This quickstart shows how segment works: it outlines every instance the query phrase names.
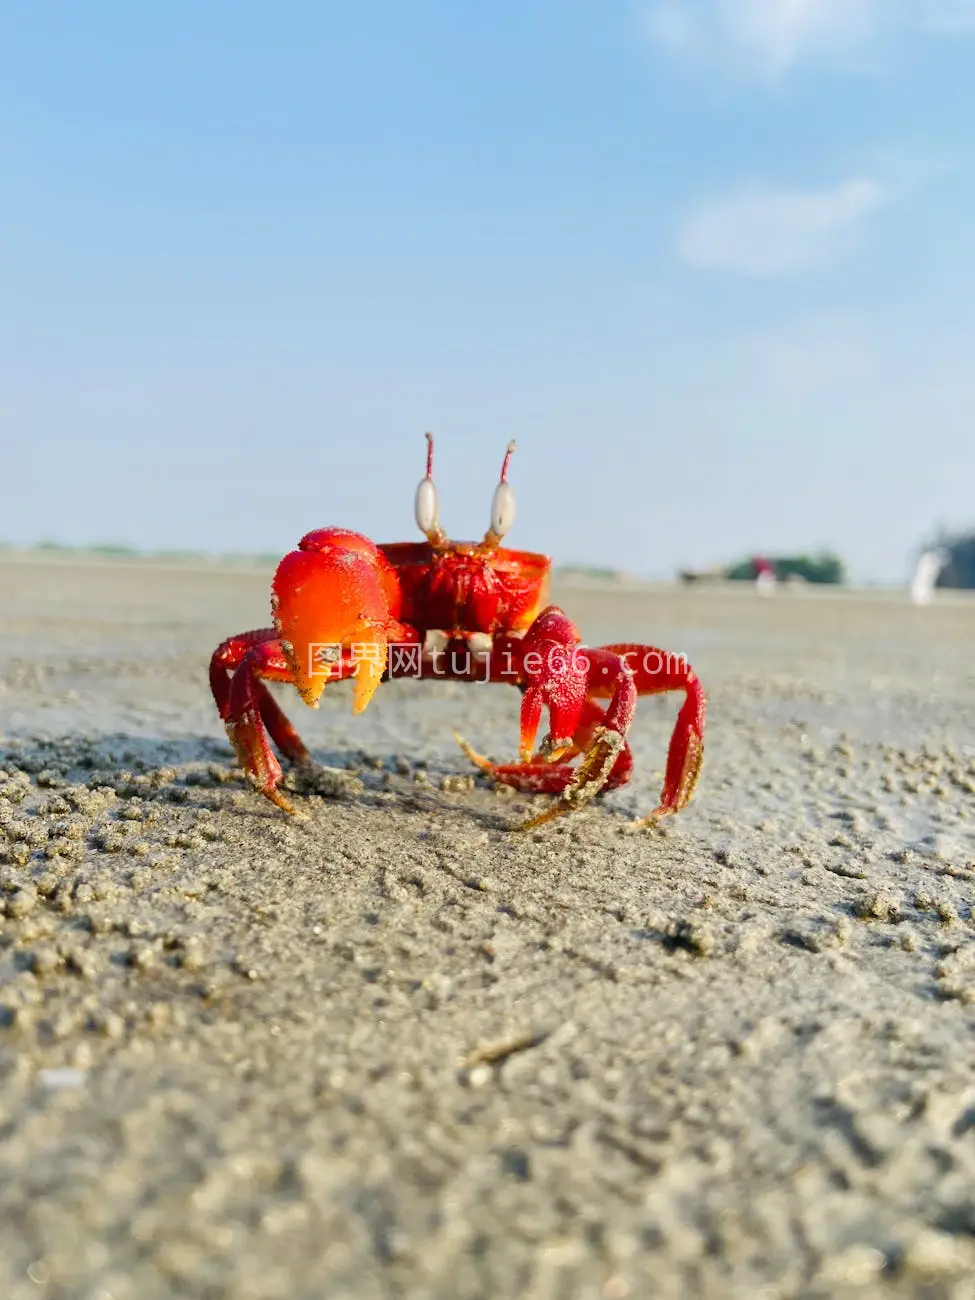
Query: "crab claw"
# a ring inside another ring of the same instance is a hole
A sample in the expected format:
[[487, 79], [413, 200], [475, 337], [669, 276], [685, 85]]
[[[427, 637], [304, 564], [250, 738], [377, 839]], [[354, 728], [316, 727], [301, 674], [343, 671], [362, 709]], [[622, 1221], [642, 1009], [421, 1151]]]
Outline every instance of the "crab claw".
[[581, 638], [574, 624], [559, 608], [551, 606], [541, 612], [525, 636], [522, 645], [522, 672], [527, 684], [523, 695], [519, 751], [522, 762], [528, 762], [532, 755], [543, 707], [548, 707], [550, 728], [540, 750], [540, 757], [547, 761], [555, 761], [571, 747], [587, 694], [588, 659], [577, 651]]
[[298, 690], [307, 705], [317, 707], [327, 681], [354, 675], [354, 714], [365, 710], [387, 667], [387, 629], [396, 595], [395, 578], [375, 545], [362, 535], [338, 529], [324, 529], [309, 534], [280, 562], [272, 584], [272, 608], [275, 625]]

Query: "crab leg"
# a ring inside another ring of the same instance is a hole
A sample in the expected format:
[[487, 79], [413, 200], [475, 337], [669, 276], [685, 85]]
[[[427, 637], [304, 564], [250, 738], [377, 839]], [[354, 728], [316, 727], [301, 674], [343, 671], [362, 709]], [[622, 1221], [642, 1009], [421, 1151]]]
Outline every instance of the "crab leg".
[[[658, 807], [640, 822], [645, 826], [683, 808], [690, 799], [701, 769], [706, 702], [701, 684], [684, 659], [645, 645], [623, 644], [578, 652], [577, 660], [588, 662], [585, 699], [569, 739], [560, 739], [565, 730], [554, 722], [536, 757], [514, 764], [494, 764], [457, 737], [469, 758], [495, 779], [525, 792], [560, 794], [559, 801], [520, 828], [527, 830], [581, 806], [601, 792], [627, 783], [634, 765], [626, 737], [634, 715], [637, 695], [683, 690], [686, 697], [678, 715], [669, 748], [665, 776]], [[530, 686], [525, 691], [522, 718], [522, 754], [527, 730], [533, 739], [539, 711]], [[604, 713], [595, 701], [609, 697], [609, 703]], [[581, 755], [583, 760], [576, 768], [566, 761]], [[548, 683], [540, 682], [543, 698]]]
[[[288, 813], [296, 812], [278, 788], [282, 775], [281, 766], [269, 742], [269, 736], [280, 753], [292, 763], [299, 766], [310, 761], [310, 756], [299, 736], [266, 687], [265, 680], [294, 683], [293, 674], [274, 629], [264, 629], [235, 636], [218, 648], [211, 661], [211, 683], [221, 716], [241, 766], [249, 779], [269, 800]], [[356, 668], [348, 659], [331, 667], [334, 678], [351, 675]], [[228, 678], [227, 669], [235, 670]]]
[[[524, 793], [547, 794], [562, 794], [576, 777], [577, 771], [571, 761], [596, 741], [598, 729], [604, 725], [605, 711], [592, 700], [587, 700], [573, 746], [556, 761], [530, 761], [525, 763], [497, 764], [480, 754], [456, 732], [455, 734], [461, 747], [473, 763], [501, 783], [510, 785]], [[625, 743], [617, 755], [602, 789], [608, 790], [625, 785], [629, 781], [633, 768], [633, 759], [629, 745]]]
[[[625, 739], [635, 711], [637, 692], [631, 671], [618, 658], [603, 651], [587, 651], [575, 661], [586, 664], [585, 695], [580, 708], [574, 711], [575, 721], [569, 736], [556, 722], [558, 707], [550, 707], [551, 728], [535, 758], [515, 764], [496, 765], [480, 756], [461, 740], [462, 748], [475, 763], [499, 781], [526, 792], [559, 794], [561, 799], [518, 829], [531, 829], [582, 806], [604, 790], [627, 783], [634, 763]], [[611, 693], [609, 703], [604, 711], [596, 702], [597, 697]], [[562, 760], [582, 754], [582, 760], [576, 768]], [[525, 740], [523, 703], [523, 736]], [[525, 693], [527, 704], [530, 688]]]
[[[274, 628], [243, 633], [228, 639], [215, 652], [210, 663], [210, 683], [221, 719], [226, 723], [231, 719], [234, 672], [248, 659], [247, 672], [252, 682], [252, 693], [257, 702], [260, 718], [278, 750], [291, 762], [299, 765], [309, 760], [308, 752], [293, 726], [265, 686], [261, 678], [292, 683], [293, 677], [278, 644], [273, 652], [277, 634]], [[260, 647], [264, 670], [257, 672], [259, 660], [250, 653]]]
[[647, 826], [665, 816], [681, 810], [689, 803], [699, 778], [703, 760], [706, 698], [702, 684], [684, 657], [673, 655], [650, 646], [626, 643], [604, 647], [606, 652], [619, 656], [633, 674], [634, 682], [639, 695], [684, 691], [685, 699], [678, 713], [668, 750], [666, 769], [658, 807], [640, 821]]
[[286, 555], [278, 566], [272, 585], [273, 628], [244, 633], [224, 643], [213, 655], [210, 670], [211, 687], [229, 737], [247, 776], [268, 799], [290, 814], [295, 811], [278, 789], [283, 772], [270, 740], [284, 757], [299, 765], [310, 761], [307, 750], [266, 687], [266, 680], [293, 683], [307, 705], [316, 708], [326, 683], [354, 677], [353, 713], [362, 713], [387, 671], [389, 641], [416, 642], [417, 631], [394, 617], [400, 607], [397, 576], [373, 543], [360, 534], [340, 529], [321, 529], [304, 536], [297, 550]]

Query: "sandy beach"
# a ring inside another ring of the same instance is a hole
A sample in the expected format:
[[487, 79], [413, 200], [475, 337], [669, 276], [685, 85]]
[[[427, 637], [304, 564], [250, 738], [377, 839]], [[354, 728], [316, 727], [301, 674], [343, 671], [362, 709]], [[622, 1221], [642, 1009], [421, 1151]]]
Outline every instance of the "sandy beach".
[[327, 774], [294, 796], [307, 819], [290, 820], [242, 782], [208, 690], [207, 660], [222, 638], [268, 622], [269, 570], [11, 557], [0, 558], [0, 1290], [3, 1300], [467, 1300], [648, 1300], [975, 1296], [975, 599], [954, 593], [915, 609], [902, 593], [799, 589], [760, 599], [751, 589], [563, 584], [552, 592], [592, 644], [635, 639], [688, 655], [710, 697], [704, 770], [692, 807], [653, 832], [630, 824], [654, 807], [678, 697], [641, 701], [633, 731], [635, 780], [578, 814], [522, 836], [509, 829], [544, 802], [493, 788], [456, 747], [452, 727], [495, 759], [515, 757], [519, 695], [506, 687], [393, 681], [357, 719], [346, 684], [330, 688], [316, 713], [283, 687], [274, 691]]

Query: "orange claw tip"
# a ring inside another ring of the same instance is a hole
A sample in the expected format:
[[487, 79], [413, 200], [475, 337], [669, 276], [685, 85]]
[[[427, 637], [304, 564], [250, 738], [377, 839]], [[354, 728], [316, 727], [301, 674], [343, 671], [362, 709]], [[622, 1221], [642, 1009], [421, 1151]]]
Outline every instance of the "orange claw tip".
[[387, 644], [385, 635], [374, 629], [371, 633], [366, 630], [355, 643], [357, 664], [354, 682], [354, 693], [353, 712], [356, 716], [364, 711], [380, 683], [387, 666]]
[[538, 686], [528, 686], [523, 695], [520, 724], [519, 747], [520, 762], [527, 763], [531, 761], [541, 716], [544, 699], [542, 692]]

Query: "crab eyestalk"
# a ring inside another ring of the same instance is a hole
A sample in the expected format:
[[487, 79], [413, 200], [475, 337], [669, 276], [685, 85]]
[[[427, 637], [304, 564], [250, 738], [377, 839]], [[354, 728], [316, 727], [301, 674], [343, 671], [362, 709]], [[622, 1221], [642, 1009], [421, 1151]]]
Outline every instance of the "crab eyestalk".
[[303, 538], [299, 550], [286, 555], [279, 565], [272, 585], [272, 608], [276, 630], [300, 695], [309, 707], [317, 707], [326, 682], [354, 674], [354, 713], [360, 714], [368, 705], [387, 667], [387, 630], [390, 614], [390, 579], [375, 545], [360, 535], [339, 530], [323, 530]]
[[516, 448], [516, 440], [510, 440], [507, 446], [498, 484], [492, 498], [490, 526], [481, 544], [482, 549], [486, 551], [496, 550], [513, 525], [515, 516], [515, 497], [513, 489], [506, 479], [511, 458]]
[[435, 549], [447, 545], [448, 539], [439, 521], [438, 495], [433, 480], [433, 435], [428, 431], [425, 436], [428, 444], [426, 474], [417, 487], [415, 498], [415, 517], [418, 526]]

